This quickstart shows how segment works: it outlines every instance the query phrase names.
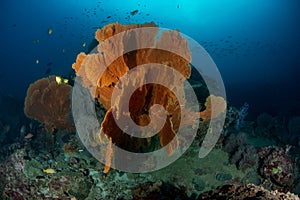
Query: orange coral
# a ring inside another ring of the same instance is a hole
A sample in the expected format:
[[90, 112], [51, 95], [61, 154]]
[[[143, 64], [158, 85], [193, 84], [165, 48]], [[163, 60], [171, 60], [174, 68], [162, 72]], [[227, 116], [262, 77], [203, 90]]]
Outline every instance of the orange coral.
[[[168, 80], [177, 96], [169, 89], [161, 85], [155, 84], [150, 84], [144, 85], [134, 92], [130, 99], [129, 106], [129, 113], [122, 112], [127, 105], [122, 105], [124, 95], [121, 95], [115, 104], [111, 105], [112, 93], [120, 78], [130, 70], [141, 65], [151, 63], [163, 64], [176, 71], [186, 78], [190, 78], [191, 69], [189, 64], [191, 60], [191, 54], [188, 47], [187, 41], [182, 37], [178, 31], [166, 31], [162, 32], [158, 40], [155, 39], [158, 33], [158, 28], [154, 29], [156, 31], [149, 32], [147, 37], [143, 37], [144, 41], [139, 41], [139, 31], [134, 32], [129, 42], [128, 37], [120, 38], [113, 42], [106, 44], [101, 42], [110, 37], [123, 31], [140, 27], [156, 27], [154, 23], [149, 23], [137, 25], [122, 25], [118, 23], [114, 23], [106, 26], [96, 32], [96, 39], [100, 42], [98, 46], [98, 53], [87, 55], [83, 54], [79, 54], [76, 61], [73, 65], [76, 74], [82, 78], [83, 85], [88, 88], [93, 96], [103, 105], [107, 112], [101, 126], [101, 130], [117, 145], [125, 148], [133, 144], [147, 143], [145, 139], [135, 138], [123, 133], [114, 120], [114, 114], [118, 115], [129, 115], [134, 122], [140, 126], [144, 126], [150, 123], [149, 110], [153, 104], [157, 104], [162, 105], [166, 111], [167, 117], [164, 125], [159, 134], [161, 146], [166, 146], [174, 137], [176, 140], [176, 133], [180, 127], [181, 114], [188, 115], [188, 111], [181, 113], [181, 107], [179, 102], [185, 102], [183, 80], [175, 80], [174, 76], [166, 71], [148, 71], [144, 77], [139, 77], [144, 80], [155, 77], [156, 82], [160, 82], [160, 80]], [[161, 47], [159, 48], [148, 48], [140, 49], [125, 53], [127, 45], [132, 41], [136, 44], [143, 42], [148, 44]], [[134, 88], [136, 82], [128, 81], [123, 81], [121, 94], [125, 94], [128, 88]], [[166, 150], [170, 154], [177, 148], [176, 142]], [[105, 69], [109, 59], [116, 57], [113, 55], [122, 55], [115, 60]], [[204, 116], [216, 116], [209, 109]], [[185, 121], [184, 125], [191, 125], [194, 121]], [[190, 116], [200, 117], [198, 112]], [[164, 47], [170, 51], [161, 50]], [[102, 77], [97, 77], [97, 75], [102, 73]], [[158, 115], [155, 119], [160, 120]], [[112, 106], [115, 108], [113, 113]], [[108, 47], [104, 45], [112, 45]], [[172, 53], [172, 51], [179, 54]]]
[[73, 129], [73, 125], [67, 119], [69, 114], [70, 108], [70, 96], [71, 86], [64, 84], [58, 84], [55, 79], [55, 76], [51, 76], [47, 78], [43, 78], [39, 80], [30, 85], [27, 91], [27, 95], [25, 99], [24, 112], [27, 117], [34, 119], [40, 122], [45, 124], [45, 127], [48, 132], [52, 132], [56, 129]]
[[[205, 104], [205, 108], [206, 108], [204, 111], [200, 112], [200, 118], [205, 121], [209, 121], [210, 119], [215, 118], [221, 113], [225, 112], [227, 105], [225, 100], [221, 97], [216, 96], [214, 95], [210, 95], [206, 100]], [[215, 105], [213, 108], [212, 106], [212, 102], [214, 102], [213, 105]]]
[[109, 138], [109, 142], [106, 149], [106, 161], [105, 166], [103, 172], [104, 173], [106, 174], [110, 170], [113, 151], [112, 146], [112, 140], [113, 139]]

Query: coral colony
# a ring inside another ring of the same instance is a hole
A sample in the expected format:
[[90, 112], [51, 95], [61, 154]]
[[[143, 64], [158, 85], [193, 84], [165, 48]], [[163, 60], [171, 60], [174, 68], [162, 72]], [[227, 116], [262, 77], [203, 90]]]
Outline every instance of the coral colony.
[[244, 104], [240, 109], [238, 112], [238, 117], [236, 121], [235, 128], [238, 130], [243, 127], [246, 117], [248, 114], [249, 105], [248, 103], [244, 103]]

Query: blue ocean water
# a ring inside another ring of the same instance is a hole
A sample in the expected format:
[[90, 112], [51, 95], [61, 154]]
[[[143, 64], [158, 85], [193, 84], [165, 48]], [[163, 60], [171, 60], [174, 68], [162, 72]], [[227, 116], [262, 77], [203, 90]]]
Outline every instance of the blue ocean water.
[[[299, 89], [298, 85], [300, 58], [299, 60], [300, 44], [300, 15], [299, 11], [300, 5], [299, 0], [268, 0], [264, 1], [256, 0], [249, 1], [243, 0], [201, 0], [151, 1], [141, 0], [137, 1], [97, 0], [82, 1], [78, 0], [68, 1], [49, 0], [45, 1], [31, 0], [24, 1], [16, 0], [5, 0], [0, 2], [1, 30], [1, 51], [2, 65], [0, 73], [0, 95], [9, 95], [23, 99], [29, 84], [38, 79], [52, 74], [66, 76], [71, 72], [71, 66], [80, 51], [88, 52], [90, 44], [93, 40], [96, 29], [113, 22], [117, 21], [124, 24], [135, 23], [154, 22], [163, 28], [177, 29], [196, 40], [208, 51], [220, 70], [227, 92], [229, 103], [240, 107], [245, 101], [251, 105], [250, 113], [258, 113], [262, 111], [273, 112], [280, 110], [299, 110]], [[52, 34], [47, 34], [49, 29], [53, 30]], [[133, 16], [132, 11], [137, 11]]]

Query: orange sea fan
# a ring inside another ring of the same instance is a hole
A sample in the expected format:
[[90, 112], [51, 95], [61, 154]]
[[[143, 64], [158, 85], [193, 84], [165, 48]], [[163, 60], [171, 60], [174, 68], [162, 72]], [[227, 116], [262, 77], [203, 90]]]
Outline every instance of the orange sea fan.
[[[189, 78], [191, 73], [190, 63], [191, 59], [191, 53], [188, 47], [187, 41], [182, 37], [178, 31], [164, 31], [156, 41], [156, 37], [159, 30], [154, 23], [150, 23], [135, 25], [122, 25], [118, 23], [114, 23], [103, 27], [96, 32], [96, 39], [100, 42], [97, 48], [98, 53], [88, 54], [90, 55], [79, 54], [73, 68], [76, 72], [77, 76], [81, 77], [83, 85], [90, 90], [91, 95], [99, 101], [107, 111], [101, 126], [101, 130], [112, 140], [112, 143], [124, 148], [129, 147], [130, 150], [134, 150], [134, 145], [147, 144], [146, 139], [132, 137], [124, 133], [118, 126], [115, 121], [114, 116], [129, 115], [137, 125], [144, 126], [150, 124], [149, 111], [152, 105], [157, 104], [162, 105], [166, 112], [166, 122], [163, 127], [159, 132], [161, 146], [165, 147], [171, 141], [176, 138], [176, 132], [178, 131], [182, 114], [193, 116], [193, 119], [184, 122], [184, 125], [192, 125], [195, 119], [194, 118], [200, 118], [200, 114], [187, 111], [181, 112], [181, 106], [179, 102], [185, 102], [184, 89], [184, 83], [185, 79]], [[173, 74], [166, 71], [159, 71], [153, 70], [139, 76], [140, 82], [134, 80], [123, 81], [119, 87], [121, 88], [121, 95], [112, 106], [111, 101], [113, 91], [121, 77], [130, 70], [149, 63], [161, 64], [168, 67], [182, 75], [183, 80], [177, 80]], [[130, 99], [129, 106], [129, 113], [122, 112], [126, 106], [123, 99], [126, 95], [126, 91], [130, 91], [130, 88], [135, 88], [135, 84], [138, 84], [150, 78], [158, 82], [164, 80], [171, 86], [172, 90], [161, 85], [155, 84], [147, 84], [139, 87], [138, 90], [133, 89], [134, 92]], [[103, 41], [123, 31], [133, 29], [139, 27], [154, 27], [141, 42], [139, 36], [140, 33], [138, 29], [128, 37], [128, 35], [117, 39], [109, 43]], [[126, 49], [131, 42], [137, 46], [141, 43], [151, 44], [154, 48], [143, 48], [127, 52]], [[210, 116], [216, 116], [207, 103], [208, 110], [205, 113], [205, 121]], [[176, 142], [166, 150], [170, 155], [176, 149], [178, 144]], [[152, 120], [159, 120], [159, 115]], [[113, 60], [112, 59], [117, 55], [122, 55]], [[170, 49], [169, 52], [161, 48]], [[103, 76], [98, 77], [99, 73]]]
[[30, 118], [34, 119], [45, 124], [46, 131], [52, 132], [56, 129], [68, 129], [70, 130], [74, 128], [72, 124], [68, 121], [68, 117], [70, 110], [70, 96], [71, 86], [64, 84], [58, 84], [55, 79], [55, 76], [49, 76], [51, 77], [39, 79], [35, 82], [29, 86], [25, 100], [24, 111], [25, 115]]

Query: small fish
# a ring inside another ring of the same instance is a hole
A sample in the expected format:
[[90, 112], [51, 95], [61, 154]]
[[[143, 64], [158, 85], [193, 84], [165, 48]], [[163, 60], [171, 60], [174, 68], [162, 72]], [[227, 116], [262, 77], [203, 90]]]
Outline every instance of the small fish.
[[62, 81], [62, 77], [58, 76], [55, 77], [57, 83], [60, 84], [62, 84], [63, 80]]
[[56, 78], [56, 82], [59, 84], [68, 84], [69, 80], [67, 79], [65, 79], [59, 76], [54, 77]]
[[37, 44], [41, 41], [38, 39], [33, 39], [32, 42], [33, 44]]
[[52, 28], [48, 28], [48, 33], [50, 36], [53, 32]]
[[45, 72], [46, 76], [48, 73], [49, 75], [52, 69], [50, 68], [48, 68]]
[[27, 139], [31, 139], [34, 135], [31, 133], [29, 133], [23, 138]]
[[51, 168], [46, 168], [48, 169], [43, 169], [43, 172], [49, 174], [53, 174], [57, 172], [55, 170]]
[[135, 10], [129, 13], [133, 16], [136, 15], [138, 12], [137, 8], [136, 10]]
[[84, 47], [86, 47], [86, 42], [85, 42], [81, 45]]
[[105, 17], [108, 19], [112, 17], [110, 16]]
[[50, 66], [54, 63], [50, 62], [46, 64], [48, 65], [46, 66]]
[[39, 60], [38, 59], [34, 62], [37, 64], [39, 64]]
[[177, 8], [179, 8], [179, 4], [177, 4]]

